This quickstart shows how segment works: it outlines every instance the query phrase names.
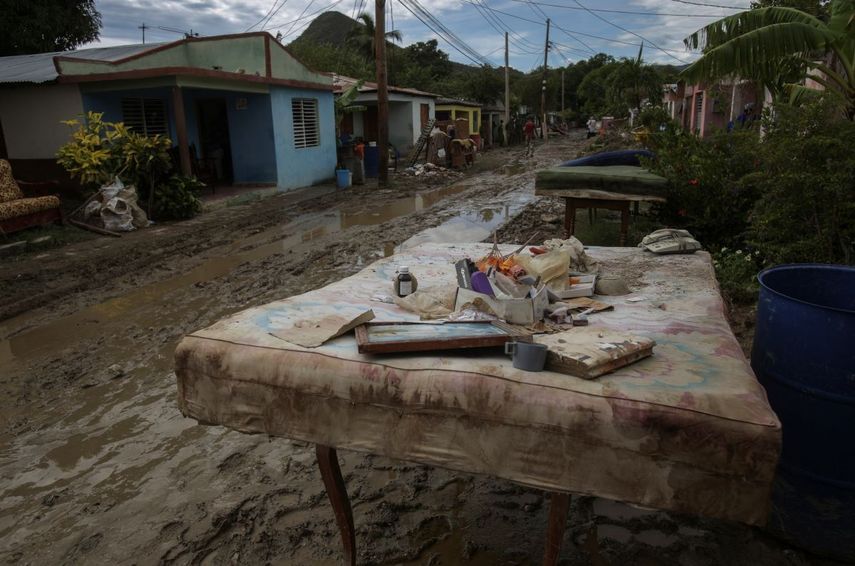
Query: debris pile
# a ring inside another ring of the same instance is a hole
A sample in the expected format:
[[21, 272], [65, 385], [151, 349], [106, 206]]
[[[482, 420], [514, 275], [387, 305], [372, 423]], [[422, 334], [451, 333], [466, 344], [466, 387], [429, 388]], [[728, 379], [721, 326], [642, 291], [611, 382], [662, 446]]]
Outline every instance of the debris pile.
[[415, 176], [436, 177], [457, 177], [463, 174], [462, 173], [440, 166], [427, 162], [429, 163], [420, 164], [404, 169], [403, 174]]
[[126, 186], [117, 178], [112, 184], [102, 186], [98, 192], [89, 200], [83, 208], [83, 214], [84, 220], [87, 225], [113, 232], [126, 232], [141, 228], [147, 227], [150, 223], [145, 212], [137, 204], [138, 195], [133, 185]]

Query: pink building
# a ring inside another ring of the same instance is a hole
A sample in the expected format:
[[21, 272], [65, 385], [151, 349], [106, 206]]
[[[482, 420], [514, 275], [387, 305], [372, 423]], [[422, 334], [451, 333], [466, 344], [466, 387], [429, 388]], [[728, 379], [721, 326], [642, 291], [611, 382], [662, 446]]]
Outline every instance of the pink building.
[[714, 83], [699, 83], [690, 85], [683, 82], [663, 86], [663, 104], [673, 119], [680, 123], [683, 129], [694, 132], [703, 137], [718, 129], [726, 129], [730, 121], [736, 123], [747, 105], [752, 105], [754, 113], [758, 115], [763, 100], [760, 89], [753, 82], [742, 80], [725, 80]]

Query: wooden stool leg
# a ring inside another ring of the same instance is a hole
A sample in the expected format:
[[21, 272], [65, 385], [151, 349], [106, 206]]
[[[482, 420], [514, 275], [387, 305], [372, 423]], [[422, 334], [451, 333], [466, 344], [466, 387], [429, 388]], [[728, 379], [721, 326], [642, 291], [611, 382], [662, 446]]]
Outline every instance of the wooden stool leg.
[[553, 492], [551, 495], [550, 508], [547, 531], [547, 538], [544, 558], [543, 562], [544, 566], [554, 566], [558, 563], [564, 534], [566, 521], [570, 506], [571, 496], [565, 493], [557, 493]]
[[334, 448], [318, 444], [316, 448], [317, 459], [326, 491], [334, 512], [337, 524], [339, 528], [343, 545], [345, 564], [355, 566], [356, 562], [355, 535], [352, 511], [337, 458], [337, 454]]
[[621, 246], [625, 246], [627, 241], [629, 221], [629, 202], [626, 202], [624, 207], [621, 210], [621, 221], [620, 244]]

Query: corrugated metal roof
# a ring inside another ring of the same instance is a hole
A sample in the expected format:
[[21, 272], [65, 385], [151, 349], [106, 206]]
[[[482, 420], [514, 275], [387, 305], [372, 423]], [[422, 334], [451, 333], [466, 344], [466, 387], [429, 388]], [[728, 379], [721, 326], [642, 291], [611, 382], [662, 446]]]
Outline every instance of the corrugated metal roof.
[[58, 76], [53, 59], [57, 56], [63, 56], [102, 61], [116, 61], [159, 46], [164, 43], [142, 44], [83, 49], [71, 51], [0, 57], [0, 83], [42, 83], [54, 81]]

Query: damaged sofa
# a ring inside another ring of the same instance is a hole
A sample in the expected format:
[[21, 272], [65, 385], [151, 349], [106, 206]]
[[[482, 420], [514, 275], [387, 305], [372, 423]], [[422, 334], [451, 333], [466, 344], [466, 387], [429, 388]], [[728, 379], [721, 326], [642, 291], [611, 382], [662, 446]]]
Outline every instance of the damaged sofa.
[[59, 198], [55, 195], [30, 197], [25, 197], [18, 183], [13, 177], [11, 167], [8, 161], [0, 158], [0, 234], [7, 234], [35, 226], [40, 226], [56, 222], [62, 222], [62, 217]]

